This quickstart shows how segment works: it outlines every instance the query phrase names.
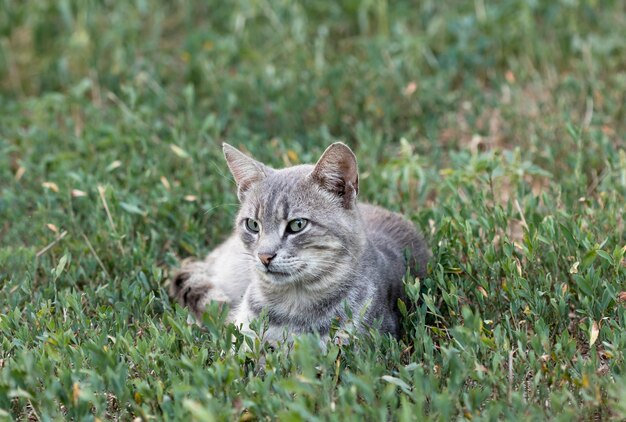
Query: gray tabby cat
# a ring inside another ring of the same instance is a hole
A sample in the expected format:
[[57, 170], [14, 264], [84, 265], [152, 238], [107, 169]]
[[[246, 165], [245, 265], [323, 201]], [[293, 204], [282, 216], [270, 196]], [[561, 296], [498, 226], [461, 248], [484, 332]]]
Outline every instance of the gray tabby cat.
[[[318, 332], [321, 336], [327, 336], [333, 320], [342, 328], [354, 323], [358, 328], [379, 324], [381, 331], [397, 336], [400, 328], [397, 300], [404, 298], [403, 276], [408, 268], [413, 276], [424, 277], [429, 252], [422, 237], [411, 224], [400, 215], [372, 205], [356, 202], [359, 185], [356, 158], [351, 150], [341, 142], [330, 145], [315, 165], [300, 165], [278, 170], [269, 167], [245, 155], [228, 144], [223, 145], [225, 158], [237, 184], [240, 206], [233, 235], [209, 254], [205, 260], [185, 264], [172, 279], [171, 294], [181, 305], [189, 307], [199, 319], [209, 301], [228, 302], [231, 309], [230, 319], [245, 330], [250, 321], [266, 310], [269, 320], [268, 340], [280, 340], [284, 333]], [[346, 311], [348, 307], [352, 316], [351, 322]]]

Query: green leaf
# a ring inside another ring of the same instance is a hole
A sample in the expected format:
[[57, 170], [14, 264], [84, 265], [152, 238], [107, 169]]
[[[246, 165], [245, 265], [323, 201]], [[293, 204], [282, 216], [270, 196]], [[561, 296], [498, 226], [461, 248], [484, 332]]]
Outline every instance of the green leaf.
[[381, 379], [389, 383], [397, 386], [401, 388], [406, 394], [410, 394], [411, 393], [411, 389], [409, 385], [404, 381], [398, 378], [392, 376], [386, 375], [385, 375], [381, 377]]
[[597, 255], [597, 250], [592, 249], [585, 254], [582, 260], [582, 264], [583, 268], [589, 267], [593, 262], [596, 258], [598, 254]]
[[145, 216], [147, 215], [147, 212], [143, 210], [136, 205], [129, 203], [124, 202], [120, 202], [120, 206], [126, 211], [132, 214], [135, 214]]
[[65, 268], [69, 258], [68, 254], [67, 253], [62, 256], [53, 272], [54, 276], [54, 279], [58, 279], [63, 272]]
[[398, 308], [402, 316], [405, 317], [409, 314], [408, 313], [405, 303], [400, 299], [397, 300]]
[[609, 263], [609, 264], [614, 265], [613, 257], [603, 250], [600, 249], [596, 251], [597, 255], [601, 257], [601, 258]]

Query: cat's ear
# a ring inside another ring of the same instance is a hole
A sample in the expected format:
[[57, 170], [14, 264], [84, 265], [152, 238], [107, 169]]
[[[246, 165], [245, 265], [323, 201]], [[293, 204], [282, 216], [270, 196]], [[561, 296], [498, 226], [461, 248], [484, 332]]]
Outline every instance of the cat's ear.
[[238, 189], [238, 199], [242, 201], [246, 191], [254, 184], [262, 180], [269, 174], [270, 169], [261, 163], [246, 155], [227, 143], [223, 143], [223, 152], [229, 168], [236, 182]]
[[310, 176], [325, 189], [341, 197], [343, 201], [344, 208], [351, 208], [356, 205], [356, 197], [358, 193], [358, 170], [356, 158], [354, 154], [350, 148], [341, 142], [337, 142], [328, 147], [316, 164]]

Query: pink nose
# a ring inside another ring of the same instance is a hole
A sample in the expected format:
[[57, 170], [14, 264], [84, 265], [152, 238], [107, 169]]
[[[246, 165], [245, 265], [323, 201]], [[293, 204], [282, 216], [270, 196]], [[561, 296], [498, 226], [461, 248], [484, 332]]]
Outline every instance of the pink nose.
[[277, 254], [262, 253], [258, 253], [258, 256], [260, 260], [266, 267], [269, 266], [270, 262], [276, 255]]

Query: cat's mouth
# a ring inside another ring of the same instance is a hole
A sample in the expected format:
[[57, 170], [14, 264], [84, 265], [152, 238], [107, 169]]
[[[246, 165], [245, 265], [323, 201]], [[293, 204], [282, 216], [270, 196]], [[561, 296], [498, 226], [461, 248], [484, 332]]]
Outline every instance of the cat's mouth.
[[289, 272], [283, 271], [270, 267], [269, 268], [263, 267], [264, 268], [259, 268], [263, 278], [272, 283], [280, 283], [278, 284], [288, 283], [293, 276], [293, 274]]
[[272, 262], [267, 265], [263, 265], [259, 262], [256, 263], [255, 267], [260, 278], [267, 282], [274, 284], [288, 284], [300, 278], [299, 275], [302, 273], [303, 267], [302, 263], [293, 258], [286, 259], [288, 260], [283, 259], [276, 262]]
[[280, 271], [270, 268], [269, 268], [265, 270], [266, 274], [273, 276], [284, 277], [291, 276], [291, 273]]

